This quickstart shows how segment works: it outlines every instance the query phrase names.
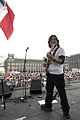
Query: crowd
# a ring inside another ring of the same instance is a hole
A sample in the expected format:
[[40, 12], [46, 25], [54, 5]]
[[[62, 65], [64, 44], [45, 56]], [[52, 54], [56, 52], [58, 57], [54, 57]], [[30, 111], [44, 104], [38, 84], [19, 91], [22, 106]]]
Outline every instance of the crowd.
[[[31, 80], [36, 80], [41, 79], [43, 84], [45, 81], [46, 83], [46, 74], [44, 73], [45, 74], [37, 73], [38, 72], [29, 74], [25, 73], [20, 73], [14, 74], [10, 72], [9, 73], [5, 73], [4, 75], [4, 79], [6, 80], [9, 85], [10, 83], [14, 85], [12, 86], [19, 87], [24, 87], [25, 83], [26, 80], [26, 84], [28, 88], [29, 86], [30, 88]], [[74, 72], [68, 71], [70, 72], [65, 71], [67, 72], [64, 72], [64, 77], [66, 82], [67, 81], [69, 84], [70, 82], [71, 81], [76, 80], [74, 81], [79, 80], [80, 80], [80, 72]]]
[[68, 71], [70, 72], [65, 72], [64, 75], [65, 79], [76, 80], [80, 80], [80, 72], [74, 72]]
[[15, 74], [11, 73], [5, 73], [4, 75], [4, 79], [9, 82], [10, 82], [16, 86], [14, 87], [24, 87], [25, 86], [25, 82], [26, 82], [26, 86], [29, 87], [30, 87], [31, 81], [32, 80], [36, 80], [40, 79], [44, 80], [42, 79], [46, 77], [44, 76], [40, 73], [36, 73], [38, 72], [29, 74], [25, 73], [19, 73]]

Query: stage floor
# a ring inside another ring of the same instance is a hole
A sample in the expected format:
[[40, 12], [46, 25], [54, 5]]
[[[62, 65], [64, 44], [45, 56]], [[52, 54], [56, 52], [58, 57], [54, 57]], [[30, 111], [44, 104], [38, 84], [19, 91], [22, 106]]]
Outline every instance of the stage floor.
[[[13, 91], [11, 98], [7, 99], [5, 105], [6, 105], [6, 109], [4, 111], [4, 107], [3, 109], [2, 104], [0, 104], [0, 120], [60, 120], [64, 119], [62, 117], [62, 113], [60, 103], [60, 99], [57, 95], [56, 100], [53, 101], [53, 109], [52, 107], [53, 111], [51, 112], [49, 112], [41, 110], [40, 105], [40, 104], [44, 103], [45, 97], [45, 91], [42, 92], [42, 94], [30, 94], [28, 89], [27, 91], [26, 98], [25, 102], [23, 99], [22, 99], [25, 94], [24, 95], [24, 90], [17, 90]], [[67, 95], [69, 101], [70, 107], [70, 113], [72, 120], [80, 120], [80, 111], [79, 113], [80, 109], [80, 90], [79, 88], [77, 89], [66, 89]]]

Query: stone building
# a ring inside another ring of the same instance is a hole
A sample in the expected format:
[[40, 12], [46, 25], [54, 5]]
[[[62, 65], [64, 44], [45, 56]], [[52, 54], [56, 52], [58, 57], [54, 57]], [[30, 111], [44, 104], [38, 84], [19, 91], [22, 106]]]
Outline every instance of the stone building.
[[43, 60], [30, 59], [26, 59], [26, 62], [24, 59], [14, 58], [14, 54], [8, 54], [8, 58], [6, 59], [4, 63], [5, 71], [6, 72], [14, 71], [23, 72], [24, 70], [24, 66], [25, 68], [25, 72], [29, 73], [33, 73], [37, 72], [41, 73], [45, 71], [45, 68], [43, 66]]
[[76, 70], [80, 70], [80, 52], [79, 54], [75, 54], [70, 56], [69, 59], [69, 70], [72, 71], [73, 69]]
[[67, 56], [66, 55], [64, 65], [64, 69], [65, 71], [69, 71], [69, 57]]
[[[26, 64], [24, 59], [14, 58], [14, 54], [8, 54], [8, 58], [6, 59], [4, 63], [5, 71], [5, 72], [12, 71], [23, 72], [24, 70], [24, 65], [25, 67], [25, 71], [28, 73], [32, 73], [39, 72], [40, 73], [45, 72], [45, 68], [43, 66], [43, 60], [29, 59], [26, 60]], [[80, 70], [80, 54], [74, 54], [76, 55], [67, 56], [65, 57], [64, 68], [65, 71], [72, 71], [73, 69], [78, 70], [76, 69]], [[24, 64], [25, 62], [25, 66]]]

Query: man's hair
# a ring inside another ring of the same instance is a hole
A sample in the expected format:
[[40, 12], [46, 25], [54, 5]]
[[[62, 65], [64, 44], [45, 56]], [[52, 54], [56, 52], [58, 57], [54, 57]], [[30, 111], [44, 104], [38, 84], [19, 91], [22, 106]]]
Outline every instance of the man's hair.
[[52, 37], [55, 37], [55, 40], [57, 40], [57, 46], [59, 46], [59, 41], [56, 35], [52, 35], [49, 37], [48, 44], [51, 49], [50, 41], [52, 40]]

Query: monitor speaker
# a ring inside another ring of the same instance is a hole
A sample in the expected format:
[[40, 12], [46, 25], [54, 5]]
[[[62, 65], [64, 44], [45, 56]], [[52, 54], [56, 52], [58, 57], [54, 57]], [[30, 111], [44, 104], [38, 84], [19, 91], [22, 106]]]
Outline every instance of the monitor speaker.
[[[4, 93], [4, 97], [7, 98], [11, 97], [12, 93], [12, 92], [9, 87], [3, 79], [3, 85]], [[1, 98], [3, 94], [2, 89], [2, 81], [0, 79], [0, 98]]]
[[32, 80], [31, 82], [30, 91], [31, 94], [38, 94], [42, 93], [42, 88], [41, 79], [39, 80], [40, 79], [36, 80]]

